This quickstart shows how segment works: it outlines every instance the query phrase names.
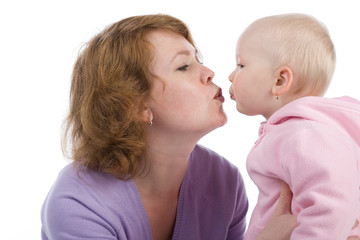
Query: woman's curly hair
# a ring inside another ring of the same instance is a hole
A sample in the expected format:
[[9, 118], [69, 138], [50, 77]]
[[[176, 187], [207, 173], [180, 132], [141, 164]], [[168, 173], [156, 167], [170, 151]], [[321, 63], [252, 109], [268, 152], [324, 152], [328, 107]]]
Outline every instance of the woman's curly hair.
[[[194, 45], [189, 29], [181, 20], [168, 15], [159, 14], [153, 15], [134, 16], [124, 19], [109, 26], [90, 40], [85, 46], [79, 55], [73, 68], [70, 96], [70, 105], [69, 114], [65, 122], [65, 132], [63, 138], [63, 152], [76, 162], [94, 170], [110, 173], [121, 179], [129, 179], [138, 175], [143, 169], [146, 151], [145, 138], [145, 129], [146, 123], [140, 119], [139, 114], [145, 107], [144, 101], [149, 95], [151, 87], [151, 75], [149, 68], [153, 53], [150, 43], [146, 40], [146, 34], [155, 30], [163, 30], [172, 32], [182, 36]], [[70, 148], [69, 152], [64, 149]]]

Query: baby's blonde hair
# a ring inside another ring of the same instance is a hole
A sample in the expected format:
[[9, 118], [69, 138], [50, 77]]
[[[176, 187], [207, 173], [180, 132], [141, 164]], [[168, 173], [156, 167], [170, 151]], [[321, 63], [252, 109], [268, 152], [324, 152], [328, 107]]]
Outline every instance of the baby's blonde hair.
[[293, 71], [295, 83], [293, 90], [295, 94], [301, 93], [303, 95], [315, 95], [322, 96], [326, 91], [331, 81], [335, 69], [336, 57], [334, 46], [327, 29], [325, 25], [313, 17], [305, 14], [283, 14], [261, 18], [249, 26], [255, 26], [259, 24], [265, 26], [264, 31], [264, 47], [276, 60], [278, 64], [276, 67], [287, 66]]

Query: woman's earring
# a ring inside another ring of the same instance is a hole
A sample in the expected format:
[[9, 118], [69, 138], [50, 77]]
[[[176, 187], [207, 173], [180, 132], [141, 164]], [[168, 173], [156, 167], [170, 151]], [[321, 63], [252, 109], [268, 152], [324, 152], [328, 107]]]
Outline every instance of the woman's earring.
[[145, 115], [148, 119], [147, 123], [150, 127], [151, 126], [153, 125], [153, 116], [151, 111], [148, 106], [145, 111]]
[[277, 101], [279, 98], [279, 97], [276, 93], [275, 98]]
[[152, 118], [150, 116], [148, 123], [149, 126], [152, 126], [153, 124]]

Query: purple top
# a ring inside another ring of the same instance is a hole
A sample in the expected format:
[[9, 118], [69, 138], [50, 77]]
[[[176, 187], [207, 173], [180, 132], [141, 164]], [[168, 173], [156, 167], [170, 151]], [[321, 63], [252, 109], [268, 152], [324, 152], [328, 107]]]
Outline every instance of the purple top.
[[[69, 164], [62, 170], [44, 202], [41, 213], [42, 227], [41, 232], [43, 240], [52, 239], [60, 240], [81, 239], [120, 239], [143, 240], [152, 239], [150, 225], [147, 215], [138, 191], [133, 180], [126, 181], [120, 180], [109, 174], [88, 170], [80, 170], [75, 168], [73, 164]], [[237, 168], [215, 152], [201, 146], [197, 145], [190, 156], [188, 168], [180, 190], [173, 240], [200, 240], [243, 239], [246, 225], [246, 215], [248, 204], [243, 181]]]

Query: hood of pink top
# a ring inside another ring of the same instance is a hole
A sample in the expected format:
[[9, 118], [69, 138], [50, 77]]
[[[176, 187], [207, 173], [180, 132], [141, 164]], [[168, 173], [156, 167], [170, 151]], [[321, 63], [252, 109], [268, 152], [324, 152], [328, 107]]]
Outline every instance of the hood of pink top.
[[360, 101], [350, 97], [329, 98], [317, 97], [313, 97], [311, 96], [298, 99], [286, 105], [273, 114], [266, 123], [268, 125], [276, 125], [286, 121], [292, 118], [300, 118], [320, 122], [331, 127], [337, 128], [347, 134], [360, 146]]

